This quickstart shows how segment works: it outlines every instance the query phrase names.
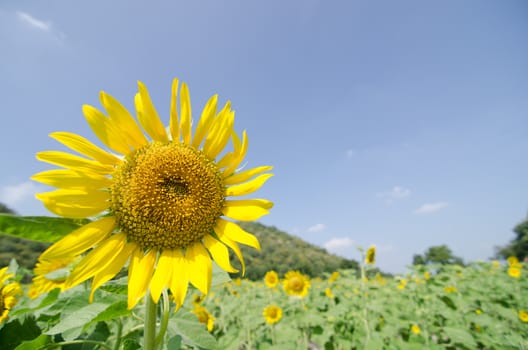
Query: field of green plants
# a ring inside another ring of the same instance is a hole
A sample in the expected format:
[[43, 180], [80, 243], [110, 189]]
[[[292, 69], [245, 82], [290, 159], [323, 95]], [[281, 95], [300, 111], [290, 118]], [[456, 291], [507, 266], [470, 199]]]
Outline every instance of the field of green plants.
[[[404, 275], [387, 279], [369, 270], [368, 265], [362, 268], [363, 277], [350, 270], [343, 270], [321, 279], [309, 279], [301, 274], [289, 277], [268, 275], [264, 281], [232, 280], [218, 269], [214, 272], [212, 292], [204, 298], [196, 290], [190, 290], [184, 306], [177, 312], [171, 312], [163, 344], [165, 349], [438, 349], [528, 349], [528, 283], [521, 263], [510, 261], [509, 263], [487, 262], [475, 263], [467, 267], [451, 266], [418, 266]], [[143, 329], [143, 309], [140, 305], [131, 311], [126, 308], [126, 278], [110, 281], [97, 292], [93, 303], [88, 303], [89, 286], [80, 286], [59, 294], [57, 290], [33, 300], [24, 295], [10, 311], [9, 318], [0, 325], [0, 349], [140, 349]], [[10, 270], [15, 272], [16, 266], [11, 264]]]

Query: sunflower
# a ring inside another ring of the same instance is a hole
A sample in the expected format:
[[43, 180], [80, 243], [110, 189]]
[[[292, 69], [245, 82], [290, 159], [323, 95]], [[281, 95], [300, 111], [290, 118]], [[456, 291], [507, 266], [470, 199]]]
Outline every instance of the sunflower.
[[331, 289], [327, 287], [325, 290], [325, 294], [328, 298], [333, 299], [334, 297], [334, 295]]
[[209, 332], [212, 332], [214, 328], [214, 323], [215, 319], [209, 311], [204, 307], [196, 304], [194, 308], [193, 312], [197, 317], [199, 322], [205, 324]]
[[417, 335], [421, 333], [421, 329], [420, 328], [417, 324], [413, 324], [411, 327], [411, 332]]
[[[160, 119], [146, 87], [138, 81], [139, 90], [134, 99], [139, 125], [126, 108], [110, 95], [101, 92], [100, 99], [107, 115], [92, 106], [84, 105], [83, 112], [90, 127], [104, 145], [114, 152], [108, 152], [76, 134], [65, 132], [51, 133], [51, 137], [82, 156], [60, 151], [45, 151], [37, 154], [37, 159], [61, 167], [35, 174], [32, 179], [59, 189], [36, 195], [51, 212], [61, 216], [73, 218], [95, 217], [95, 220], [68, 234], [45, 251], [39, 258], [40, 263], [50, 263], [82, 256], [65, 281], [65, 290], [92, 278], [90, 301], [99, 287], [111, 279], [128, 263], [128, 309], [133, 308], [148, 291], [156, 304], [163, 290], [169, 288], [178, 308], [182, 305], [190, 282], [204, 295], [210, 290], [213, 260], [227, 272], [238, 272], [230, 264], [228, 247], [239, 257], [244, 274], [245, 266], [239, 243], [260, 249], [258, 239], [227, 218], [243, 221], [253, 221], [268, 213], [273, 203], [264, 199], [228, 199], [248, 195], [261, 187], [270, 177], [271, 166], [262, 166], [241, 171], [237, 170], [246, 155], [248, 143], [246, 132], [239, 136], [234, 130], [234, 112], [229, 101], [217, 112], [218, 96], [214, 95], [207, 101], [199, 120], [193, 129], [189, 91], [186, 84], [182, 82], [177, 108], [178, 82], [175, 78], [172, 87], [169, 125], [167, 129]], [[225, 148], [232, 141], [232, 150]]]
[[266, 321], [266, 323], [270, 324], [274, 324], [280, 321], [282, 317], [282, 310], [279, 306], [273, 305], [268, 305], [263, 311], [263, 315]]
[[328, 279], [328, 282], [332, 283], [336, 281], [340, 276], [340, 273], [338, 271], [334, 271]]
[[266, 285], [268, 288], [272, 288], [276, 287], [279, 283], [280, 281], [278, 275], [275, 271], [271, 270], [265, 274], [264, 281]]
[[0, 323], [1, 323], [8, 318], [9, 311], [16, 305], [18, 301], [16, 297], [17, 295], [22, 293], [21, 287], [17, 282], [13, 282], [7, 283], [14, 275], [6, 272], [8, 268], [4, 267], [5, 268], [0, 269]]
[[33, 278], [32, 283], [28, 292], [28, 296], [31, 298], [36, 298], [41, 294], [46, 293], [54, 289], [58, 288], [62, 290], [64, 288], [67, 276], [73, 263], [72, 259], [69, 258], [65, 259], [58, 259], [51, 261], [38, 261], [34, 269], [34, 273], [35, 277]]
[[375, 245], [373, 245], [368, 248], [365, 258], [365, 264], [370, 265], [374, 264], [375, 263], [375, 259], [376, 249]]
[[286, 273], [284, 282], [283, 286], [286, 293], [293, 296], [304, 297], [306, 296], [310, 287], [310, 281], [308, 277], [297, 271], [290, 271]]
[[520, 310], [518, 314], [520, 320], [525, 323], [528, 323], [528, 311], [526, 310]]

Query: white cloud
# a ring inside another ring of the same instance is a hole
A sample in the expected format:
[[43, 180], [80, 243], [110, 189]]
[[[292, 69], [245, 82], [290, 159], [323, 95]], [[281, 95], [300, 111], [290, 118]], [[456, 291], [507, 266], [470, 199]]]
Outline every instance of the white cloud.
[[345, 249], [352, 247], [354, 245], [355, 241], [348, 237], [342, 237], [340, 238], [333, 238], [323, 244], [324, 248], [328, 250], [329, 251], [337, 252], [341, 252]]
[[414, 213], [419, 214], [428, 214], [436, 212], [445, 208], [449, 206], [447, 202], [435, 202], [433, 203], [428, 203], [424, 204], [415, 210]]
[[48, 32], [51, 30], [52, 24], [51, 22], [45, 22], [38, 19], [25, 12], [17, 11], [16, 13], [19, 19], [20, 20], [25, 23], [36, 29]]
[[8, 206], [10, 206], [20, 202], [30, 197], [33, 197], [39, 190], [38, 186], [31, 181], [27, 181], [19, 184], [9, 186], [5, 186], [0, 188], [0, 202]]
[[399, 186], [394, 186], [390, 191], [376, 194], [379, 197], [385, 199], [385, 202], [389, 204], [396, 200], [402, 199], [410, 196], [411, 192], [409, 189]]
[[307, 231], [311, 233], [315, 233], [320, 232], [326, 229], [326, 225], [324, 224], [319, 223], [309, 227]]

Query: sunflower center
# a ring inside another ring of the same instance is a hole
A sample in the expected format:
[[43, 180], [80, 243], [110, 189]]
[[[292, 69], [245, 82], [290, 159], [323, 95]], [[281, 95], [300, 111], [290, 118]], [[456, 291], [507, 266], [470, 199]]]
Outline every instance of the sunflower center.
[[0, 317], [1, 317], [5, 310], [5, 306], [3, 294], [3, 288], [0, 288]]
[[299, 278], [297, 277], [293, 277], [290, 281], [290, 288], [295, 291], [300, 291], [302, 290], [304, 285], [303, 281]]
[[114, 183], [111, 189], [112, 209], [121, 230], [126, 233], [129, 240], [137, 243], [145, 248], [184, 248], [199, 240], [213, 229], [217, 219], [222, 215], [225, 191], [223, 180], [218, 167], [200, 151], [187, 144], [172, 143], [151, 143], [131, 153], [113, 175]]

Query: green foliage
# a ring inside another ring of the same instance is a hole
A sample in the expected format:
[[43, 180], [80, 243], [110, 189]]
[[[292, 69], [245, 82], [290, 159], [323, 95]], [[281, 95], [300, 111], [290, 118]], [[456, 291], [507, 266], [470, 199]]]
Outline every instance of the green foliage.
[[[358, 263], [354, 261], [345, 259], [329, 253], [324, 249], [308, 243], [300, 239], [281, 231], [274, 227], [266, 226], [259, 223], [249, 223], [243, 222], [238, 224], [248, 232], [255, 235], [258, 239], [262, 248], [260, 252], [248, 247], [241, 245], [242, 252], [245, 258], [246, 264], [246, 273], [245, 277], [252, 280], [258, 280], [262, 278], [268, 270], [274, 270], [281, 275], [291, 270], [298, 270], [311, 277], [322, 276], [326, 273], [332, 272], [341, 269], [358, 269]], [[232, 262], [234, 266], [239, 265], [238, 260], [232, 255]]]
[[516, 236], [510, 243], [503, 247], [498, 248], [496, 255], [498, 257], [506, 259], [511, 256], [517, 257], [519, 261], [521, 261], [528, 257], [528, 218], [526, 220], [517, 225], [513, 230]]
[[418, 265], [435, 264], [446, 265], [450, 264], [463, 265], [463, 260], [459, 257], [455, 256], [451, 250], [447, 245], [440, 245], [438, 246], [432, 246], [425, 252], [423, 256], [417, 254], [413, 256], [413, 265]]
[[13, 214], [13, 215], [16, 214], [15, 211], [10, 208], [4, 204], [2, 203], [0, 203], [0, 213]]

